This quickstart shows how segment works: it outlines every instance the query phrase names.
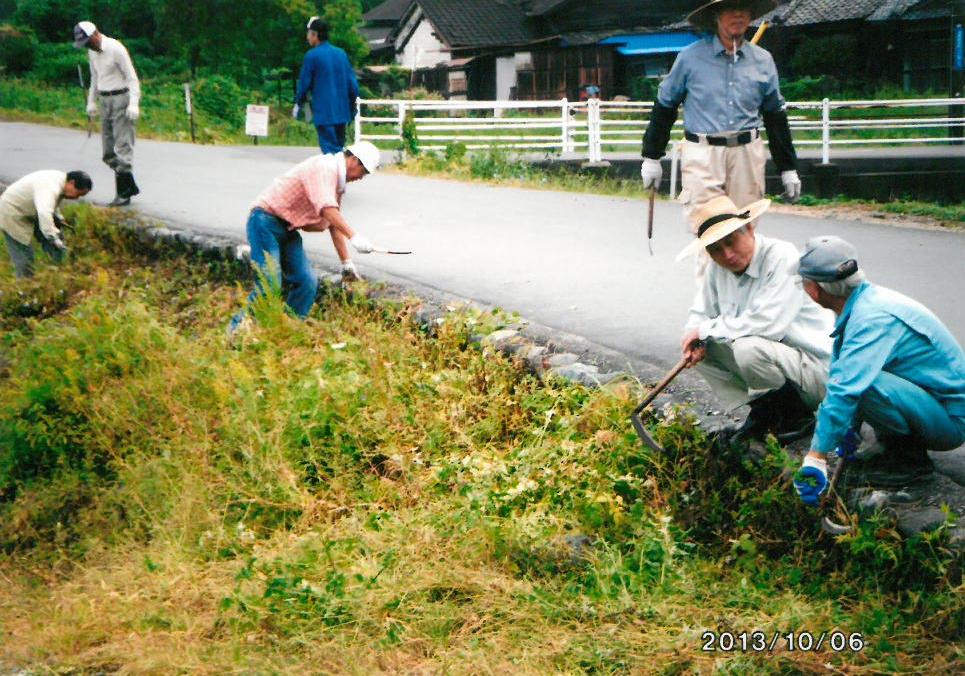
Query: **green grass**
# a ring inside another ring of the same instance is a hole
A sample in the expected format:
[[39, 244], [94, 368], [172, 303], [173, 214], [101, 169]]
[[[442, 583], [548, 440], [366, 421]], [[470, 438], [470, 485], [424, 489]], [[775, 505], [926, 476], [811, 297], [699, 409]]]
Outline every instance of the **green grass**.
[[[273, 295], [255, 309], [259, 324], [233, 348], [225, 342], [223, 328], [246, 294], [238, 265], [141, 242], [109, 222], [110, 214], [79, 206], [69, 262], [61, 267], [42, 265], [35, 279], [18, 283], [0, 250], [0, 664], [42, 672], [392, 672], [811, 673], [833, 668], [863, 673], [897, 670], [946, 673], [963, 657], [960, 640], [965, 612], [961, 582], [943, 530], [905, 542], [886, 519], [872, 521], [835, 543], [820, 535], [815, 513], [801, 506], [781, 476], [790, 461], [776, 445], [758, 466], [711, 447], [685, 411], [652, 425], [668, 455], [643, 449], [627, 421], [641, 390], [630, 381], [596, 391], [561, 382], [541, 383], [508, 359], [479, 352], [469, 337], [500, 325], [499, 315], [454, 310], [429, 332], [410, 321], [418, 302], [373, 301], [332, 291], [306, 322], [291, 320]], [[703, 631], [835, 631], [864, 635], [861, 652], [705, 653]]]

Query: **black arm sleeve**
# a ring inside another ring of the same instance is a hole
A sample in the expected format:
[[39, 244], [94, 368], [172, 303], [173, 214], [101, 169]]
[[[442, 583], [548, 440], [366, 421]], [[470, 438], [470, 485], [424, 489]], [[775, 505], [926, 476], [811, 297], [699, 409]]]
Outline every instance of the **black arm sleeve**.
[[784, 110], [779, 111], [762, 113], [771, 155], [779, 172], [797, 169], [797, 158], [793, 143], [787, 114]]
[[678, 116], [677, 108], [669, 108], [655, 102], [648, 127], [643, 138], [642, 156], [658, 160], [664, 156], [670, 137], [672, 128]]

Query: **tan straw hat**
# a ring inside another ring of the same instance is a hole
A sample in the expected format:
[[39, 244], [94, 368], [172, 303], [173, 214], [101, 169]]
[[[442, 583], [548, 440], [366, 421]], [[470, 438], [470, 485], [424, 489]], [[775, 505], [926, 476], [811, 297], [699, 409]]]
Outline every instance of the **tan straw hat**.
[[714, 198], [708, 202], [697, 207], [691, 215], [691, 224], [696, 228], [697, 238], [685, 247], [675, 258], [679, 261], [724, 238], [744, 225], [753, 221], [763, 214], [769, 207], [772, 202], [768, 199], [762, 199], [742, 208], [737, 208], [729, 197], [723, 195]]
[[690, 13], [687, 18], [690, 23], [701, 30], [709, 31], [713, 33], [717, 31], [716, 15], [718, 11], [727, 8], [745, 8], [751, 11], [751, 20], [759, 18], [773, 9], [778, 3], [774, 0], [712, 0]]

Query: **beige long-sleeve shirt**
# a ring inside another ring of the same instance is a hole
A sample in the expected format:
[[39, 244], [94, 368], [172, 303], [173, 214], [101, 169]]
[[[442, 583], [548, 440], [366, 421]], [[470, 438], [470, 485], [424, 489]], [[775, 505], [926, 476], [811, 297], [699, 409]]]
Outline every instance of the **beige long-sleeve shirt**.
[[59, 236], [60, 232], [54, 222], [54, 216], [62, 218], [58, 207], [63, 198], [67, 176], [66, 172], [55, 170], [42, 170], [26, 175], [9, 186], [0, 197], [0, 229], [7, 233], [15, 240], [25, 245], [32, 244], [35, 226], [39, 224], [41, 232], [48, 237]]
[[129, 91], [129, 101], [133, 104], [139, 104], [141, 94], [139, 80], [127, 49], [118, 40], [102, 35], [100, 52], [88, 48], [88, 55], [90, 67], [90, 80], [91, 84], [88, 95], [88, 103], [92, 105], [96, 104], [99, 91], [116, 91], [126, 87]]
[[757, 336], [794, 347], [825, 361], [830, 359], [832, 341], [830, 335], [834, 322], [833, 314], [814, 303], [803, 290], [797, 268], [799, 253], [792, 243], [769, 238], [756, 234], [755, 252], [746, 271], [738, 276], [716, 264], [709, 264], [702, 288], [697, 294], [684, 330], [698, 328], [700, 339], [729, 342], [743, 337]]

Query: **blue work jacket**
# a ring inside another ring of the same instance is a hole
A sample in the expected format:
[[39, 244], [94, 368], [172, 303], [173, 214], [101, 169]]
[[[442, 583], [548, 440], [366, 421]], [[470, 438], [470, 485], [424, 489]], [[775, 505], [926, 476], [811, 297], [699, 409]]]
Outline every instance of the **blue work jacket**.
[[345, 51], [326, 42], [324, 42], [308, 50], [303, 61], [295, 101], [297, 105], [302, 105], [310, 92], [314, 125], [348, 124], [355, 116], [355, 106], [359, 91], [357, 79]]
[[937, 400], [951, 417], [965, 417], [965, 353], [947, 327], [929, 310], [919, 303], [897, 292], [865, 282], [854, 290], [846, 303], [831, 335], [834, 339], [831, 364], [826, 396], [817, 413], [817, 422], [811, 449], [827, 453], [834, 450], [853, 423], [860, 399], [883, 371], [916, 384]]

